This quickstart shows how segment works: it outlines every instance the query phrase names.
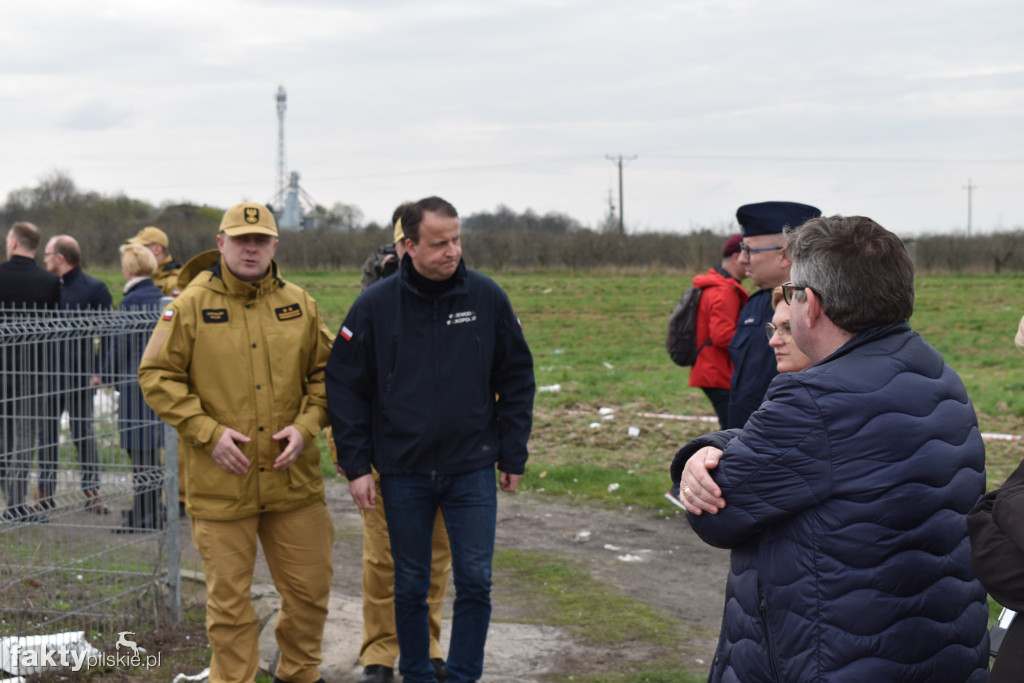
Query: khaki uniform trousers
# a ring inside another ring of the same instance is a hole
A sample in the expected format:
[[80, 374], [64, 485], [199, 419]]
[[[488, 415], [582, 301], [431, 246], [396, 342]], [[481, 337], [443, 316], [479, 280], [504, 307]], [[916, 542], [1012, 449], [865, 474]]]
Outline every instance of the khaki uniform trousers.
[[[391, 552], [379, 474], [373, 471], [377, 491], [376, 510], [361, 510], [363, 526], [363, 641], [360, 652], [360, 662], [363, 666], [378, 665], [394, 668], [399, 653], [394, 610], [394, 568]], [[431, 582], [428, 594], [430, 642], [430, 658], [444, 658], [440, 640], [443, 602], [451, 570], [451, 555], [448, 537], [442, 514], [439, 509], [434, 525], [432, 555]]]
[[314, 683], [320, 679], [319, 666], [322, 662], [322, 639], [333, 572], [331, 555], [335, 527], [324, 502], [285, 512], [265, 512], [238, 520], [190, 519], [193, 541], [202, 558], [207, 590], [207, 631], [212, 653], [209, 683], [253, 683], [258, 669], [258, 620], [250, 599], [250, 591], [257, 552], [257, 538], [262, 547], [277, 590], [281, 596], [281, 606], [275, 625], [275, 635], [281, 652], [276, 675], [289, 683]]

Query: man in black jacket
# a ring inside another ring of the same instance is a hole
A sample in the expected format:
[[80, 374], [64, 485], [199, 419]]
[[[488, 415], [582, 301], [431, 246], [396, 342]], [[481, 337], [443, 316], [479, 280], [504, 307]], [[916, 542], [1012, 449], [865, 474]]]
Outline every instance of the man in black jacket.
[[[97, 373], [93, 338], [84, 336], [55, 344], [53, 348], [57, 369], [42, 425], [42, 450], [40, 458], [40, 505], [45, 508], [52, 507], [56, 484], [56, 475], [59, 456], [59, 425], [62, 412], [68, 411], [70, 429], [80, 462], [82, 480], [81, 486], [86, 498], [86, 509], [97, 514], [108, 514], [109, 510], [99, 496], [99, 456], [94, 431], [93, 391], [89, 383], [91, 376]], [[81, 251], [77, 240], [67, 235], [59, 235], [49, 239], [44, 252], [44, 263], [49, 271], [60, 277], [62, 282], [61, 307], [66, 310], [82, 309], [107, 310], [112, 309], [112, 298], [106, 284], [82, 271]]]
[[399, 273], [365, 290], [351, 307], [332, 349], [326, 372], [328, 403], [339, 463], [350, 482], [350, 494], [361, 509], [374, 509], [377, 497], [370, 464], [379, 470], [395, 570], [395, 609], [401, 672], [406, 683], [431, 683], [436, 680], [429, 658], [427, 609], [433, 524], [438, 507], [442, 510], [450, 540], [456, 593], [447, 666], [449, 683], [466, 683], [480, 679], [490, 615], [491, 570], [496, 522], [495, 465], [502, 490], [513, 494], [525, 470], [535, 388], [532, 357], [507, 295], [489, 278], [466, 268], [462, 260], [458, 214], [450, 202], [431, 196], [411, 205], [402, 216], [406, 252]]
[[[35, 521], [43, 519], [26, 506], [28, 476], [36, 431], [38, 384], [41, 356], [15, 346], [4, 351], [3, 362], [7, 369], [3, 374], [2, 427], [2, 451], [0, 455], [0, 479], [6, 507], [3, 514], [5, 520]], [[41, 240], [39, 229], [29, 222], [17, 222], [10, 228], [6, 240], [7, 261], [0, 265], [0, 315], [7, 317], [15, 314], [17, 307], [32, 310], [58, 307], [60, 301], [61, 285], [58, 277], [38, 267], [34, 258]]]

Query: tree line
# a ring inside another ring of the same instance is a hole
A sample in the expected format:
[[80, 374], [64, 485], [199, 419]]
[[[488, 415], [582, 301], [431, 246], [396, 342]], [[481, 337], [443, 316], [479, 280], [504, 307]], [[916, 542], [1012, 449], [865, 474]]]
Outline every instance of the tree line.
[[[491, 270], [512, 269], [582, 269], [605, 268], [702, 270], [719, 262], [722, 244], [734, 226], [705, 227], [688, 233], [652, 232], [621, 235], [607, 225], [597, 231], [586, 227], [571, 217], [556, 212], [540, 215], [529, 210], [519, 213], [502, 207], [462, 217], [464, 256], [471, 267]], [[46, 238], [61, 233], [73, 235], [80, 243], [86, 266], [115, 267], [119, 264], [118, 246], [144, 226], [155, 225], [168, 233], [173, 254], [182, 264], [195, 254], [215, 247], [214, 236], [225, 208], [167, 203], [157, 206], [122, 195], [110, 196], [80, 190], [66, 173], [55, 172], [33, 187], [10, 191], [0, 212], [4, 226], [24, 219], [38, 225]], [[353, 205], [337, 204], [330, 208], [315, 207], [313, 228], [283, 233], [276, 259], [286, 268], [325, 270], [360, 267], [369, 254], [392, 239], [392, 226], [363, 222], [361, 212]], [[920, 273], [1024, 272], [1024, 230], [1019, 229], [968, 237], [961, 234], [928, 234], [905, 239]]]

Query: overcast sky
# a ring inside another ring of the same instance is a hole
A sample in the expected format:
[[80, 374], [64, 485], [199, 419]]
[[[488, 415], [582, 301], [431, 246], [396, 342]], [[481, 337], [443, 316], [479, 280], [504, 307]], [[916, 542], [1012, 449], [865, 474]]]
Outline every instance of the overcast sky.
[[387, 221], [396, 203], [434, 193], [451, 200], [463, 215], [498, 207], [567, 214], [593, 228], [618, 201], [618, 168], [608, 157], [624, 156], [625, 219], [628, 231], [726, 228], [740, 204], [775, 199], [815, 204], [827, 214], [864, 214], [899, 233], [965, 231], [968, 217], [968, 179], [973, 180], [973, 230], [1024, 228], [1024, 4], [1019, 0], [861, 0], [854, 2], [783, 0], [443, 0], [439, 2], [394, 0], [178, 0], [162, 3], [127, 0], [38, 0], [5, 4], [0, 22], [0, 192], [30, 186], [57, 170], [69, 173], [79, 188], [151, 201], [187, 201], [224, 208], [242, 200], [268, 202], [277, 190], [278, 120], [274, 95], [282, 84], [288, 93], [285, 126], [287, 171], [299, 171], [303, 189], [321, 205], [355, 204], [368, 220]]

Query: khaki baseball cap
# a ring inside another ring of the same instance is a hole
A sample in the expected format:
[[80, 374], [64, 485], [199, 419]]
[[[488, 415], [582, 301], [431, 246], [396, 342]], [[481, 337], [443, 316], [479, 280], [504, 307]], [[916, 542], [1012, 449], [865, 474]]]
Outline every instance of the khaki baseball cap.
[[150, 226], [142, 229], [133, 237], [126, 240], [126, 243], [142, 245], [159, 244], [166, 248], [169, 248], [169, 241], [165, 232], [156, 227]]
[[225, 212], [220, 225], [219, 231], [233, 237], [248, 234], [265, 234], [277, 237], [278, 233], [276, 222], [270, 210], [264, 205], [251, 202], [243, 202], [232, 207]]

